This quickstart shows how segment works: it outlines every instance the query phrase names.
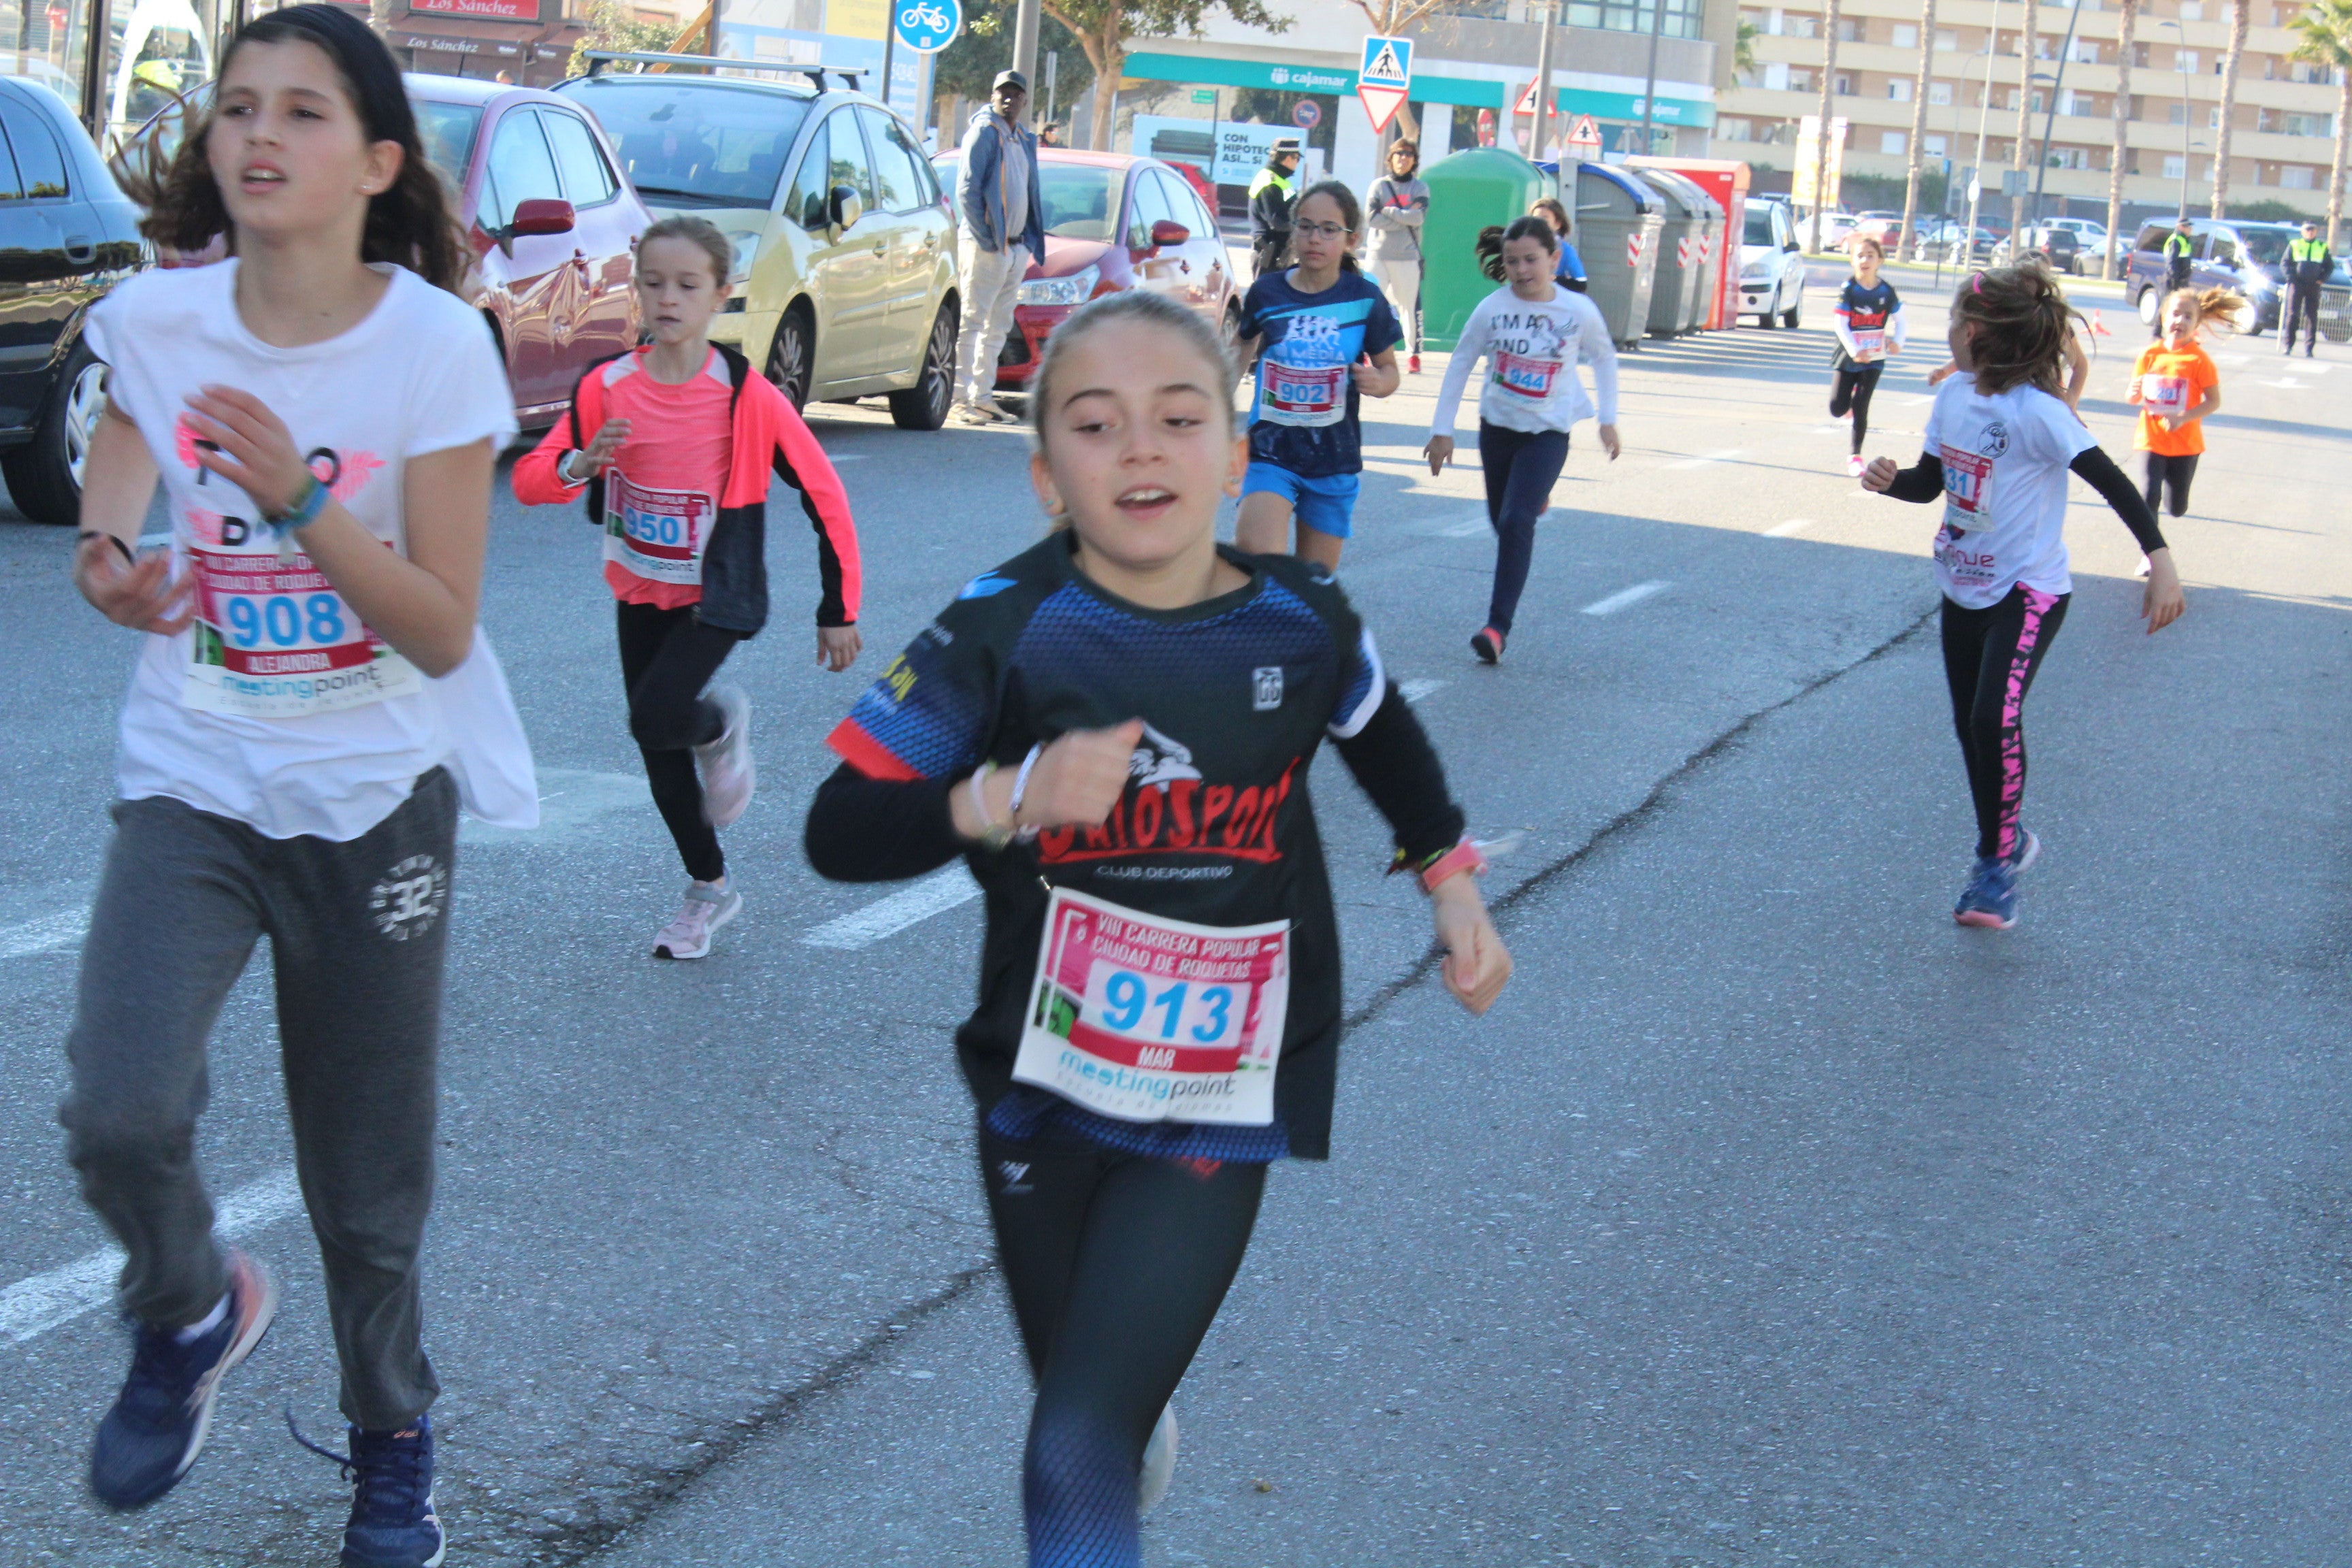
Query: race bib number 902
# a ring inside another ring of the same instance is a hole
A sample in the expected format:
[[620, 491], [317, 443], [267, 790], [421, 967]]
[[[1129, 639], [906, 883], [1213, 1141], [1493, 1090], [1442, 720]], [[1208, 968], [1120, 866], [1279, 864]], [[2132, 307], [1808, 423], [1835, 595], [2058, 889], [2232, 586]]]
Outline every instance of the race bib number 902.
[[1098, 1113], [1131, 1122], [1168, 1121], [1263, 1126], [1273, 1121], [1273, 1089], [1286, 1013], [1289, 976], [1287, 921], [1244, 927], [1208, 927], [1145, 914], [1058, 887], [1049, 900], [1044, 942], [1013, 1077]]

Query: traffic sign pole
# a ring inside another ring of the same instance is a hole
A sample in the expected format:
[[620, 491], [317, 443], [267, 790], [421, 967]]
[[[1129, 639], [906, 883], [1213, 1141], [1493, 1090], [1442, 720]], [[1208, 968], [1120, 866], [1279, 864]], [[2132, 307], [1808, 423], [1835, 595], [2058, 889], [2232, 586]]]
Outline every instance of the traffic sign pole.
[[1371, 35], [1365, 37], [1357, 91], [1376, 135], [1382, 134], [1410, 93], [1412, 41], [1406, 38]]

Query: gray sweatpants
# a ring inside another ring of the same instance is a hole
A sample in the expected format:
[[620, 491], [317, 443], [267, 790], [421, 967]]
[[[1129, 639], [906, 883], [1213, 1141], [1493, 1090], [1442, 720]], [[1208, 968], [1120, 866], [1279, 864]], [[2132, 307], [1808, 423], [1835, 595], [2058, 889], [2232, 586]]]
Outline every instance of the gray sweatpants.
[[341, 1369], [341, 1411], [363, 1429], [398, 1429], [428, 1407], [439, 1389], [421, 1343], [420, 1245], [433, 1190], [438, 1029], [457, 808], [455, 782], [436, 767], [391, 816], [354, 841], [273, 837], [167, 797], [120, 801], [111, 808], [116, 826], [83, 951], [77, 1014], [68, 1044], [72, 1085], [59, 1112], [85, 1196], [129, 1254], [119, 1285], [122, 1308], [140, 1321], [173, 1328], [201, 1320], [227, 1289], [212, 1205], [194, 1165], [194, 1131], [208, 1098], [206, 1041], [221, 1005], [265, 932], [272, 943], [283, 1068], [301, 1187], [322, 1254], [329, 1308]]

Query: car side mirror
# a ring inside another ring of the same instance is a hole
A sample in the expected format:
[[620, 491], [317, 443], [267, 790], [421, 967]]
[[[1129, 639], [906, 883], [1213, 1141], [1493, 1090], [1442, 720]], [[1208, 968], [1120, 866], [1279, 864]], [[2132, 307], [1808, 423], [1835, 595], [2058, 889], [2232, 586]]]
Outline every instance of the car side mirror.
[[507, 231], [509, 237], [566, 234], [575, 227], [575, 210], [568, 200], [534, 197], [517, 204]]
[[1155, 247], [1177, 247], [1187, 243], [1191, 237], [1191, 231], [1183, 225], [1169, 218], [1154, 221], [1150, 231], [1150, 243]]
[[828, 205], [832, 226], [844, 230], [855, 226], [864, 216], [862, 200], [854, 189], [845, 185], [835, 185], [829, 194]]
[[1799, 252], [1800, 248], [1799, 243], [1792, 239], [1786, 242], [1781, 247], [1784, 252], [1792, 253]]

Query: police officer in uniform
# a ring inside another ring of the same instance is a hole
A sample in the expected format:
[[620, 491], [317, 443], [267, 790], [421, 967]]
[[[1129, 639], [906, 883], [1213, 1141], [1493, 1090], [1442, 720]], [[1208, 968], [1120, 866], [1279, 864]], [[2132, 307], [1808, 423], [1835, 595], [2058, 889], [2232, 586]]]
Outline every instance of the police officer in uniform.
[[1284, 266], [1289, 247], [1297, 192], [1294, 176], [1301, 159], [1300, 143], [1297, 138], [1285, 137], [1274, 142], [1265, 164], [1255, 174], [1248, 190], [1255, 276], [1262, 277]]
[[[2167, 298], [2174, 291], [2188, 288], [2191, 281], [2193, 240], [2189, 218], [2185, 216], [2178, 218], [2175, 232], [2166, 237], [2162, 247], [2167, 274], [2164, 294]], [[2164, 333], [2162, 301], [2160, 298], [2152, 327], [2152, 336], [2161, 338]]]
[[2333, 273], [2335, 263], [2330, 248], [2319, 237], [2319, 224], [2308, 221], [2302, 226], [2302, 237], [2289, 244], [2283, 269], [2289, 294], [2282, 324], [2282, 353], [2292, 354], [2298, 321], [2305, 327], [2306, 358], [2313, 357], [2319, 333], [2318, 317], [2322, 286]]

